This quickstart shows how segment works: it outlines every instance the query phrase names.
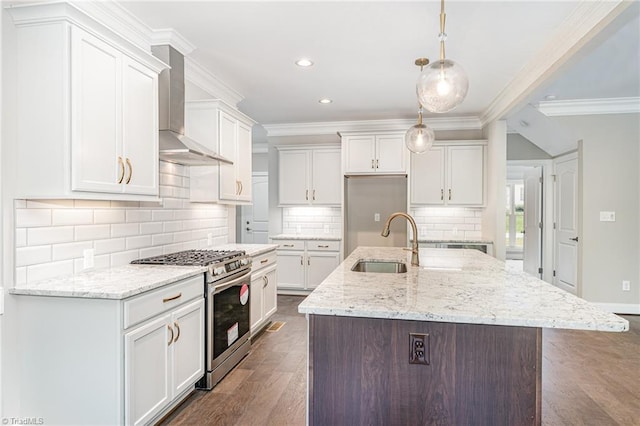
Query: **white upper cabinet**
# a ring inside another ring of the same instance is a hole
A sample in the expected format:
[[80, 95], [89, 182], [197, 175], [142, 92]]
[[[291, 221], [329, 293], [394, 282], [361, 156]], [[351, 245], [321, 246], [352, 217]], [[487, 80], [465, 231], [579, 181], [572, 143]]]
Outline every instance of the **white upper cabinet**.
[[404, 134], [400, 133], [386, 133], [382, 134], [368, 133], [359, 134], [353, 133], [348, 133], [342, 134], [342, 142], [344, 162], [344, 174], [407, 174], [407, 167], [406, 169], [408, 151], [405, 147], [404, 140]]
[[[92, 21], [81, 28], [71, 23], [86, 18], [66, 4], [18, 7], [10, 10], [17, 28], [18, 52], [17, 68], [19, 101], [17, 106], [18, 136], [16, 152], [16, 196], [27, 198], [82, 198], [128, 200], [146, 200], [157, 199], [159, 188], [158, 129], [158, 73], [167, 65]], [[65, 12], [74, 13], [74, 20], [66, 20]]]
[[342, 183], [341, 164], [341, 154], [340, 149], [333, 148], [293, 149], [289, 147], [279, 147], [279, 205], [341, 205], [341, 187]]
[[225, 204], [237, 204], [250, 203], [252, 199], [252, 127], [255, 122], [237, 110], [220, 100], [186, 101], [185, 108], [185, 134], [224, 157], [232, 161], [233, 165], [223, 164], [211, 166], [190, 166], [190, 200], [198, 202], [217, 202]]
[[484, 156], [485, 146], [484, 141], [464, 146], [461, 142], [448, 145], [436, 145], [425, 154], [411, 154], [411, 203], [418, 205], [476, 206], [484, 206], [484, 193], [485, 179], [484, 174], [485, 154]]

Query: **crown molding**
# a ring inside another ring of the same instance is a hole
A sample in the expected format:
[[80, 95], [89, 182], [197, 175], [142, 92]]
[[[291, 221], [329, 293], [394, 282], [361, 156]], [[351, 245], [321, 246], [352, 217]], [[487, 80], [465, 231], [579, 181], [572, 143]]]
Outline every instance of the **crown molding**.
[[185, 57], [185, 78], [205, 91], [216, 98], [221, 99], [227, 103], [237, 108], [238, 103], [244, 99], [244, 96], [227, 84], [221, 80], [194, 60], [188, 57]]
[[151, 34], [151, 45], [169, 45], [178, 51], [185, 57], [194, 51], [196, 47], [178, 32], [172, 28], [154, 30]]
[[[334, 134], [346, 132], [379, 131], [405, 131], [416, 123], [414, 119], [389, 119], [385, 120], [372, 120], [350, 121], [295, 123], [273, 124], [262, 124], [270, 137], [279, 136], [318, 135]], [[435, 130], [448, 130], [481, 129], [481, 123], [478, 117], [437, 117], [433, 118], [427, 117], [424, 120], [428, 126]]]
[[524, 104], [527, 100], [540, 86], [557, 72], [574, 55], [626, 9], [632, 5], [633, 1], [616, 0], [602, 1], [582, 1], [576, 8], [564, 21], [553, 36], [546, 44], [525, 66], [503, 90], [498, 94], [480, 117], [483, 125], [499, 119], [519, 105]]
[[640, 113], [640, 97], [627, 97], [623, 98], [582, 99], [570, 100], [543, 101], [539, 102], [536, 108], [543, 114], [547, 116], [564, 116], [587, 115], [612, 114]]

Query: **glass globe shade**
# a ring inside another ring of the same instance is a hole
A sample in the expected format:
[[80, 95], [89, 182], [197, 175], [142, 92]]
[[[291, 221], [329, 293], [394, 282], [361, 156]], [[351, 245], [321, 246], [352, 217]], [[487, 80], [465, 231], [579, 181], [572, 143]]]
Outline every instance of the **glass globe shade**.
[[406, 147], [412, 152], [419, 154], [423, 153], [429, 150], [433, 144], [435, 137], [434, 131], [429, 127], [423, 124], [416, 124], [408, 129], [404, 138]]
[[467, 94], [469, 82], [465, 71], [460, 65], [449, 59], [434, 61], [420, 74], [416, 86], [417, 95], [420, 103], [426, 110], [436, 113], [444, 113], [452, 110], [458, 106], [465, 98]]

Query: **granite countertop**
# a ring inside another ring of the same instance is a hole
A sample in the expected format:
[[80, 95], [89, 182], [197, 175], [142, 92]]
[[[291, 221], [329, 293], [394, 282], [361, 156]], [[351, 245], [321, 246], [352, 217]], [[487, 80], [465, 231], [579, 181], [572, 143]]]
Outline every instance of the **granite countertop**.
[[[461, 323], [608, 331], [627, 331], [630, 324], [624, 319], [601, 310], [596, 306], [532, 276], [521, 272], [507, 271], [503, 262], [476, 250], [420, 249], [420, 267], [409, 266], [411, 253], [399, 248], [359, 247], [330, 274], [298, 307], [300, 313], [310, 314]], [[353, 272], [349, 269], [359, 259], [382, 259], [399, 260], [407, 264], [408, 272], [403, 274]]]
[[126, 266], [92, 270], [69, 276], [64, 276], [16, 286], [8, 291], [12, 294], [23, 295], [107, 299], [123, 299], [149, 291], [194, 275], [201, 274], [205, 271], [205, 267], [193, 266], [145, 265], [124, 265]]
[[268, 237], [273, 240], [318, 240], [337, 241], [341, 241], [342, 239], [339, 235], [325, 234], [279, 234]]
[[230, 243], [223, 245], [214, 247], [214, 249], [221, 250], [244, 250], [247, 255], [254, 257], [268, 252], [277, 249], [278, 245], [276, 244], [243, 244]]

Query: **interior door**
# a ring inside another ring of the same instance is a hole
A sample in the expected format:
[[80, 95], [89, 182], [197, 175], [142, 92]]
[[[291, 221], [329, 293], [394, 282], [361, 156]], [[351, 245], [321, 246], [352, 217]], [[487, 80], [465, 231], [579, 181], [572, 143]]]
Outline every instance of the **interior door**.
[[523, 267], [524, 271], [537, 277], [541, 276], [539, 269], [541, 266], [541, 229], [540, 225], [541, 221], [541, 195], [542, 191], [541, 174], [542, 170], [541, 167], [533, 167], [524, 172], [524, 231], [523, 256], [524, 262]]
[[578, 164], [576, 155], [558, 160], [555, 164], [556, 184], [555, 221], [556, 225], [555, 240], [554, 267], [555, 273], [554, 284], [573, 294], [578, 295], [577, 266], [579, 245], [578, 240]]
[[253, 204], [241, 206], [241, 238], [240, 243], [268, 244], [268, 175], [254, 175], [252, 179], [252, 184]]

